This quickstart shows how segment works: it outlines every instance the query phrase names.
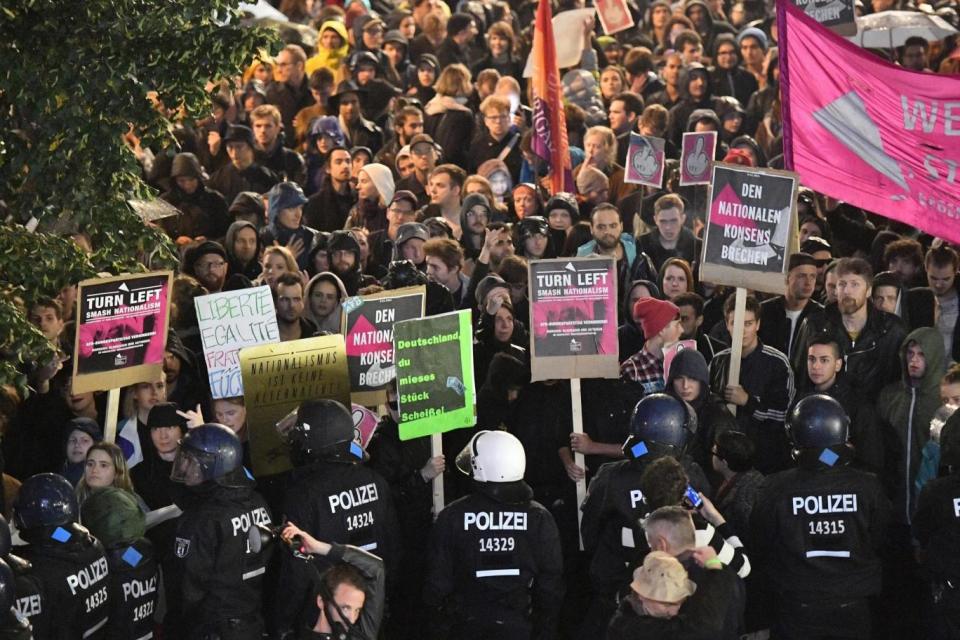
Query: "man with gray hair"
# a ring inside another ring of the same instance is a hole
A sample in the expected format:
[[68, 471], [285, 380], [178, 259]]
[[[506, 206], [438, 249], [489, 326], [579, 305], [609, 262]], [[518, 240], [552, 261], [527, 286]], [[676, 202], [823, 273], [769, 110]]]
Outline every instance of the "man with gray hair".
[[677, 558], [686, 568], [690, 578], [697, 586], [697, 590], [681, 607], [679, 619], [681, 628], [677, 636], [682, 638], [690, 635], [734, 640], [738, 638], [742, 620], [745, 598], [743, 582], [731, 568], [725, 567], [711, 547], [696, 547], [696, 534], [690, 511], [681, 506], [664, 506], [653, 511], [641, 521], [650, 551], [663, 551]]

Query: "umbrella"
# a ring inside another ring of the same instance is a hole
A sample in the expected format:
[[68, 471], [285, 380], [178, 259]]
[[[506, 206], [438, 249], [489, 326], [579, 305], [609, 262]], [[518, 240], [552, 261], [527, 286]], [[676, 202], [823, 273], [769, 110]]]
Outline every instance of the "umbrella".
[[885, 11], [856, 18], [857, 33], [847, 39], [862, 47], [876, 49], [890, 49], [903, 46], [908, 38], [919, 37], [929, 41], [938, 41], [958, 32], [957, 30], [939, 16], [914, 11]]

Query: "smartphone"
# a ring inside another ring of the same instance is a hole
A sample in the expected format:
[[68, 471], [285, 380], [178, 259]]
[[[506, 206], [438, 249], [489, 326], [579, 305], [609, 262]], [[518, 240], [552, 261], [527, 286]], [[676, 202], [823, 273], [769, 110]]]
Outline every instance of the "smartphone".
[[688, 485], [683, 498], [684, 505], [690, 509], [698, 509], [702, 504], [702, 500], [698, 492], [692, 487]]

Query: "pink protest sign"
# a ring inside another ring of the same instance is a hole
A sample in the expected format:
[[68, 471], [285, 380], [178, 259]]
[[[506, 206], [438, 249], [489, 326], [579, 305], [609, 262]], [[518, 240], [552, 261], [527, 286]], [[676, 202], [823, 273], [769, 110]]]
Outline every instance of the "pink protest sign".
[[629, 10], [626, 0], [597, 0], [595, 4], [602, 28], [605, 34], [610, 35], [626, 30], [634, 25], [634, 20], [632, 15]]
[[711, 177], [711, 169], [716, 150], [717, 140], [717, 131], [709, 132], [687, 132], [683, 134], [680, 167], [680, 186], [704, 184], [709, 184]]
[[778, 2], [781, 86], [783, 105], [785, 159], [788, 168], [799, 174], [802, 184], [837, 199], [902, 222], [954, 242], [960, 242], [960, 188], [956, 169], [960, 161], [960, 77], [914, 72], [891, 65], [829, 31], [788, 2]]
[[648, 185], [658, 188], [662, 186], [665, 160], [665, 155], [664, 151], [665, 143], [663, 139], [630, 133], [630, 144], [627, 156], [624, 181], [627, 183]]
[[82, 281], [79, 286], [77, 305], [77, 324], [72, 384], [74, 393], [106, 390], [140, 382], [154, 382], [161, 376], [168, 327], [170, 290], [172, 282], [172, 272], [156, 272]]
[[352, 417], [354, 425], [354, 440], [363, 447], [366, 448], [379, 423], [379, 417], [369, 409], [363, 406], [354, 403], [352, 406]]

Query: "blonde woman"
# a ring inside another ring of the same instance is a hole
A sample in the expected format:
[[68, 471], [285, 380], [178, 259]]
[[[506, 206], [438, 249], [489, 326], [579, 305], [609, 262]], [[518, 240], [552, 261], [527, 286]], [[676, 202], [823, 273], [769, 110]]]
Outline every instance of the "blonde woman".
[[441, 73], [435, 85], [436, 96], [425, 105], [424, 129], [442, 149], [442, 162], [464, 166], [468, 166], [468, 152], [474, 135], [475, 119], [473, 112], [467, 107], [467, 101], [473, 90], [471, 74], [465, 65], [457, 63], [446, 66]]
[[151, 382], [138, 383], [125, 389], [121, 410], [125, 419], [118, 427], [118, 436], [117, 441], [124, 454], [127, 464], [131, 468], [143, 461], [142, 442], [150, 443], [149, 430], [146, 425], [150, 411], [156, 404], [166, 401], [167, 393], [165, 379], [162, 373], [158, 380]]
[[127, 464], [122, 449], [113, 443], [101, 442], [91, 446], [87, 453], [84, 469], [84, 473], [76, 488], [78, 502], [81, 506], [92, 493], [99, 489], [107, 487], [113, 487], [124, 490], [135, 496], [141, 509], [145, 512], [149, 510], [140, 497], [136, 494]]
[[299, 273], [296, 259], [291, 251], [285, 247], [279, 246], [270, 246], [265, 249], [261, 259], [262, 269], [262, 273], [254, 284], [261, 285], [267, 284], [271, 290], [275, 292], [276, 282], [280, 275], [286, 272]]
[[596, 126], [589, 128], [584, 136], [584, 144], [585, 160], [572, 172], [575, 181], [584, 166], [591, 166], [599, 170], [606, 175], [609, 181], [609, 202], [615, 204], [622, 198], [635, 190], [635, 186], [624, 182], [624, 168], [616, 163], [617, 151], [617, 139], [611, 128], [604, 126]]

